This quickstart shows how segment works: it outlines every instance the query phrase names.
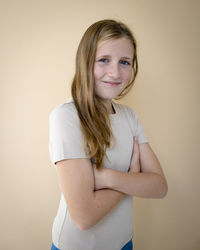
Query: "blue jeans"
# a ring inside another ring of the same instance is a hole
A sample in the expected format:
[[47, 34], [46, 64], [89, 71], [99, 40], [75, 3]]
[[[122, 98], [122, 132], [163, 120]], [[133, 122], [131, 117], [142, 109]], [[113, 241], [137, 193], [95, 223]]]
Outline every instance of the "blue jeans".
[[[121, 250], [133, 250], [133, 246], [132, 241], [131, 239]], [[51, 250], [61, 250], [59, 249], [58, 249], [52, 242], [52, 245]]]

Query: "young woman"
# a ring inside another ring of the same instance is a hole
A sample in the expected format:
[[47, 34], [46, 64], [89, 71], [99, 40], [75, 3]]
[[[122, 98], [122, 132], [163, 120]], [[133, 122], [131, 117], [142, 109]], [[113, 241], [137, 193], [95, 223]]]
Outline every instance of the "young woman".
[[111, 20], [102, 20], [91, 25], [84, 34], [78, 48], [76, 59], [76, 70], [72, 86], [72, 99], [67, 102], [56, 107], [50, 114], [50, 158], [56, 168], [61, 191], [61, 198], [58, 212], [53, 224], [53, 240], [52, 249], [71, 250], [109, 250], [132, 249], [133, 228], [132, 213], [132, 196], [147, 198], [163, 198], [167, 192], [167, 184], [159, 162], [146, 139], [142, 126], [139, 122], [134, 110], [124, 105], [118, 104], [112, 101], [127, 93], [133, 85], [138, 70], [136, 44], [134, 37], [128, 27], [122, 23]]

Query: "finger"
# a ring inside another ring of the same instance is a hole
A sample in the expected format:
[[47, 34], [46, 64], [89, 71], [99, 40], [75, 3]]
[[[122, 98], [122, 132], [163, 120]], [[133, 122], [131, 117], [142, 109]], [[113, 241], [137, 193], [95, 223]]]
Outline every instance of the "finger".
[[138, 137], [136, 136], [134, 136], [134, 143], [138, 144]]
[[133, 148], [134, 153], [139, 153], [139, 149], [138, 138], [137, 136], [134, 136], [134, 150]]
[[138, 139], [135, 135], [134, 140], [134, 144], [133, 153], [133, 157], [132, 155], [133, 162], [137, 162], [139, 158], [139, 148]]

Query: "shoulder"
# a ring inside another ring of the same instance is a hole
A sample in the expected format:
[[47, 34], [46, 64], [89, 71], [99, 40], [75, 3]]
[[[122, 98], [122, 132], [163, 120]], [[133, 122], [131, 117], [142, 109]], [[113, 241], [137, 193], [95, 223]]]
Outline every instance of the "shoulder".
[[113, 102], [113, 105], [116, 111], [116, 113], [117, 113], [121, 115], [128, 116], [126, 117], [132, 118], [136, 116], [135, 110], [132, 108], [126, 105]]
[[49, 119], [51, 121], [59, 119], [65, 120], [66, 119], [68, 120], [77, 119], [78, 117], [76, 108], [72, 99], [69, 99], [68, 101], [62, 104], [60, 104], [57, 106], [50, 112]]
[[134, 136], [138, 136], [139, 144], [144, 143], [148, 142], [147, 141], [146, 137], [144, 133], [144, 130], [141, 124], [135, 111], [135, 110], [128, 106], [121, 104], [116, 104], [115, 102], [114, 107], [116, 110], [116, 112], [120, 118], [120, 122], [124, 121], [128, 123], [132, 131]]
[[120, 121], [125, 121], [129, 123], [131, 127], [136, 128], [137, 128], [139, 124], [139, 120], [137, 115], [134, 109], [128, 106], [123, 104], [113, 103], [115, 109], [118, 117], [119, 117]]

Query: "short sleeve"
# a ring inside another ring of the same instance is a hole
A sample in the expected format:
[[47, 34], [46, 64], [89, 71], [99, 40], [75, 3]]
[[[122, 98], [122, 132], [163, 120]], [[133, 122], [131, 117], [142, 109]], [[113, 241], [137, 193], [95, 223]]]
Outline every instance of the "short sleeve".
[[71, 103], [66, 103], [58, 106], [50, 113], [49, 120], [49, 147], [50, 159], [53, 165], [58, 161], [66, 159], [84, 158], [88, 158], [84, 151], [82, 140], [82, 135], [79, 118], [76, 111], [75, 106]]
[[138, 141], [140, 145], [142, 143], [146, 143], [148, 142], [146, 136], [144, 132], [144, 130], [137, 116], [135, 111], [133, 109], [129, 108], [129, 112], [131, 113], [130, 116], [131, 120], [131, 124], [134, 135], [138, 137]]

